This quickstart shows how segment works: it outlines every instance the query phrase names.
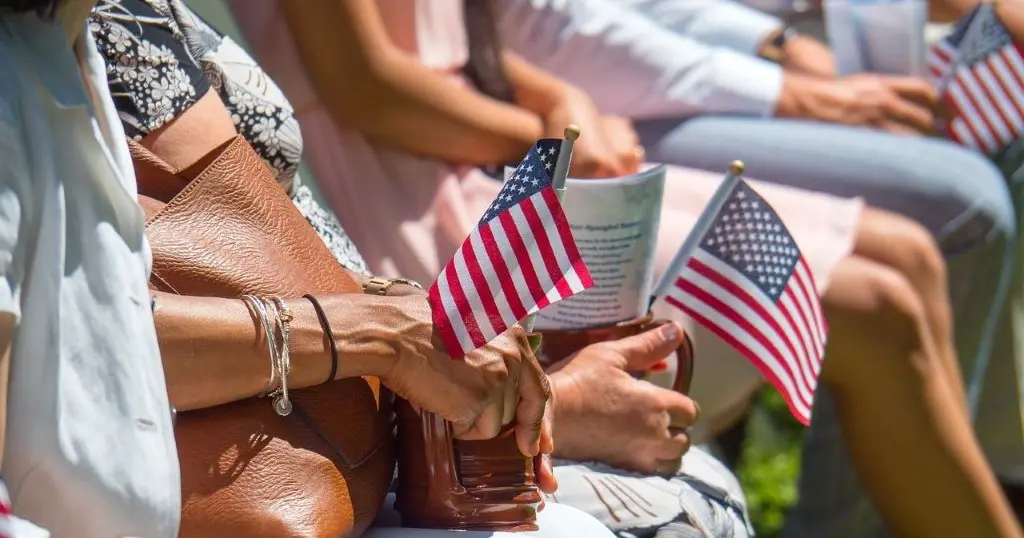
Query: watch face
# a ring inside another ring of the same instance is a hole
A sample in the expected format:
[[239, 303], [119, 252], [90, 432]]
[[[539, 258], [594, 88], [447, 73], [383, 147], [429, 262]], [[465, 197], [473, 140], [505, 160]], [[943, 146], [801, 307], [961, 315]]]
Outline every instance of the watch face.
[[775, 38], [772, 43], [773, 46], [780, 49], [785, 46], [786, 42], [794, 36], [795, 36], [795, 29], [791, 27], [786, 27]]

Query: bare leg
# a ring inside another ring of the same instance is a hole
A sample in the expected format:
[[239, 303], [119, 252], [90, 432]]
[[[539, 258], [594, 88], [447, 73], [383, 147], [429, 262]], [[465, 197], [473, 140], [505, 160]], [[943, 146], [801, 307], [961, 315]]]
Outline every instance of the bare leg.
[[821, 378], [833, 392], [846, 443], [859, 475], [874, 504], [895, 532], [905, 537], [959, 536], [1020, 537], [1022, 533], [978, 445], [932, 336], [922, 300], [907, 279], [898, 271], [856, 255], [841, 262], [834, 271], [833, 282], [825, 296], [825, 312], [832, 330]]
[[944, 364], [953, 390], [966, 412], [965, 386], [957, 357], [953, 336], [952, 312], [948, 296], [948, 286], [945, 264], [941, 253], [930, 232], [914, 221], [902, 216], [873, 208], [866, 208], [860, 220], [854, 254], [898, 271], [911, 286], [921, 301], [926, 321], [936, 349]]

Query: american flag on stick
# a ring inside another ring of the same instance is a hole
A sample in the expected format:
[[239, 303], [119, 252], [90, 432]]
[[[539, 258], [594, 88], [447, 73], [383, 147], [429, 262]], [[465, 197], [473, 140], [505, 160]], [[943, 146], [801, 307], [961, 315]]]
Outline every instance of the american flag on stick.
[[680, 309], [736, 349], [756, 366], [783, 396], [795, 418], [805, 425], [810, 423], [811, 410], [824, 351], [827, 331], [813, 277], [793, 238], [771, 206], [740, 178], [742, 164], [736, 161], [700, 217], [698, 223], [655, 289], [655, 296]]
[[1024, 56], [1020, 45], [1013, 40], [1007, 29], [998, 18], [991, 3], [982, 3], [962, 19], [952, 34], [930, 47], [927, 63], [930, 77], [935, 81], [944, 100], [954, 111], [955, 117], [946, 124], [946, 137], [993, 157], [1018, 139], [1024, 131]]
[[557, 301], [567, 298], [592, 286], [592, 279], [575, 242], [556, 191], [565, 181], [572, 140], [541, 139], [531, 149], [505, 184], [480, 221], [430, 288], [428, 298], [432, 309], [434, 325], [449, 354], [456, 359], [486, 344], [518, 321]]

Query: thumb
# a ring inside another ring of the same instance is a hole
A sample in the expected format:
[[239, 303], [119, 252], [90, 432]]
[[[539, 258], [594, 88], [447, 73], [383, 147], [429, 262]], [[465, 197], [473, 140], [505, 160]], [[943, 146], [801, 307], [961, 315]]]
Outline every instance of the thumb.
[[680, 325], [675, 322], [669, 322], [640, 334], [607, 343], [625, 359], [625, 371], [644, 371], [674, 352], [682, 342], [684, 338], [684, 333]]

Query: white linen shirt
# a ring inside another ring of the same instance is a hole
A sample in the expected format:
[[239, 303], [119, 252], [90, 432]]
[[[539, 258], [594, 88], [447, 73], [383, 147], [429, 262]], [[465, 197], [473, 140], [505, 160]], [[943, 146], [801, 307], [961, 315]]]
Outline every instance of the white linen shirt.
[[602, 112], [639, 119], [693, 116], [703, 114], [735, 114], [765, 117], [772, 116], [782, 88], [782, 68], [755, 55], [758, 44], [773, 30], [782, 26], [781, 20], [726, 0], [502, 0], [495, 5], [502, 42], [529, 61], [586, 90]]
[[54, 537], [95, 538], [137, 537], [170, 538], [177, 536], [180, 510], [180, 480], [167, 394], [147, 288], [151, 257], [144, 235], [144, 218], [138, 205], [135, 178], [123, 131], [108, 90], [104, 64], [87, 29], [83, 29], [73, 54], [61, 25], [30, 15], [0, 15], [0, 308], [16, 320], [12, 348], [7, 433], [2, 472], [12, 497], [14, 513], [49, 530]]

